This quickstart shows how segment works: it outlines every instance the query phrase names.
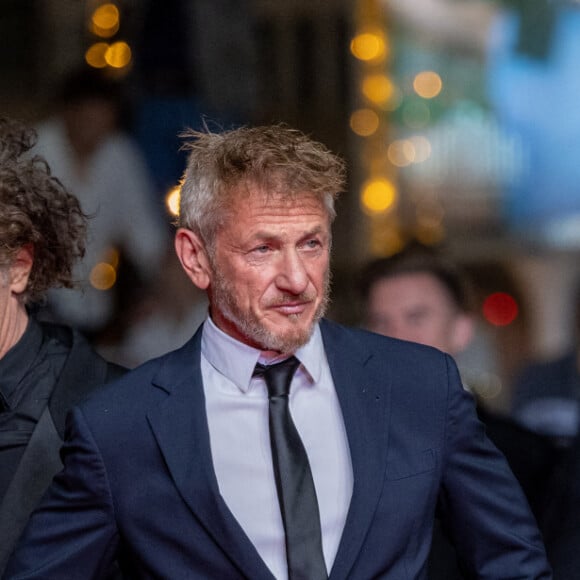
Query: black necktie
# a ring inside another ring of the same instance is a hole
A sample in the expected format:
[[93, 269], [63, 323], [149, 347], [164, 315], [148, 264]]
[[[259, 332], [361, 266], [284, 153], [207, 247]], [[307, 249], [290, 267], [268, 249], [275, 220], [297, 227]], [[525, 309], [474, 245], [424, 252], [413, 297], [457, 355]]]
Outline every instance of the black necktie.
[[289, 580], [316, 580], [328, 578], [323, 555], [319, 512], [314, 484], [306, 452], [291, 417], [289, 407], [289, 392], [292, 378], [300, 363], [294, 356], [279, 363], [269, 366], [257, 364], [253, 375], [263, 376], [268, 388], [269, 400], [269, 421], [270, 437], [275, 478], [282, 518], [285, 532]]

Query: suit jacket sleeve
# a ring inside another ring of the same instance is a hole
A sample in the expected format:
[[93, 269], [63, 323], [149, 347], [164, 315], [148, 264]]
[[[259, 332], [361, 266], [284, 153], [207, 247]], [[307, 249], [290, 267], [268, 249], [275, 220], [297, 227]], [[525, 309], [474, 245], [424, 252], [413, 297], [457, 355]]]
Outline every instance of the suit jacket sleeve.
[[439, 501], [442, 519], [451, 536], [463, 565], [470, 577], [491, 579], [504, 578], [548, 579], [552, 577], [546, 557], [542, 539], [523, 493], [503, 456], [485, 435], [485, 429], [473, 410], [472, 396], [462, 388], [457, 369], [451, 358], [447, 357], [450, 381], [448, 392], [447, 415], [441, 491]]
[[38, 510], [34, 513], [16, 549], [8, 563], [3, 579], [36, 578], [108, 578], [112, 572], [118, 537], [113, 506], [106, 471], [80, 409], [74, 409], [68, 418], [66, 442], [61, 452], [65, 468], [54, 479]]

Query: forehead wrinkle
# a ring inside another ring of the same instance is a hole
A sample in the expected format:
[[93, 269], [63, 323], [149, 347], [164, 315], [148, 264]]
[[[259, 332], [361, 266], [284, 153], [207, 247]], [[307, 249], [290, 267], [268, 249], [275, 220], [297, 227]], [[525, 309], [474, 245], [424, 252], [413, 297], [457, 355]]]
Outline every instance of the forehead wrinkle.
[[[272, 230], [260, 229], [250, 234], [250, 238], [267, 239], [277, 239], [285, 237], [285, 233], [288, 228], [283, 226], [275, 225]], [[316, 235], [326, 233], [326, 228], [318, 224], [311, 228], [307, 229], [302, 232], [299, 232], [300, 239], [307, 238]]]

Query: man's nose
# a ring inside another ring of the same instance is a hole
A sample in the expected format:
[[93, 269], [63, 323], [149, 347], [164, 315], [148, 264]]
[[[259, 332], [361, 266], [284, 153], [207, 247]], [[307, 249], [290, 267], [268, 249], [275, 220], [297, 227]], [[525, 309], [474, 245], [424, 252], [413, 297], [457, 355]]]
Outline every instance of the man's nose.
[[280, 289], [294, 294], [298, 294], [304, 291], [308, 284], [308, 277], [306, 268], [302, 258], [297, 250], [292, 250], [284, 253], [281, 260], [280, 269], [277, 279], [277, 284]]

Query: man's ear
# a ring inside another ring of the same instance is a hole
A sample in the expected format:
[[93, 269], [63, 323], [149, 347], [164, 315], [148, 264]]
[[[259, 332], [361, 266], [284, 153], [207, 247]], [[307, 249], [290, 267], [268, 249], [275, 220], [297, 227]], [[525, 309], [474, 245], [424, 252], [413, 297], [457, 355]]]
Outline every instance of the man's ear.
[[200, 289], [205, 290], [209, 287], [212, 277], [210, 264], [205, 246], [201, 239], [193, 232], [185, 228], [179, 228], [175, 235], [175, 250], [178, 257], [185, 272], [195, 285]]
[[26, 244], [18, 250], [15, 257], [10, 266], [10, 290], [15, 294], [21, 294], [26, 290], [34, 259], [34, 248], [32, 244]]
[[475, 321], [472, 315], [464, 313], [460, 313], [457, 317], [454, 323], [454, 330], [452, 339], [453, 343], [454, 353], [458, 353], [464, 351], [469, 345], [473, 339], [475, 331]]

